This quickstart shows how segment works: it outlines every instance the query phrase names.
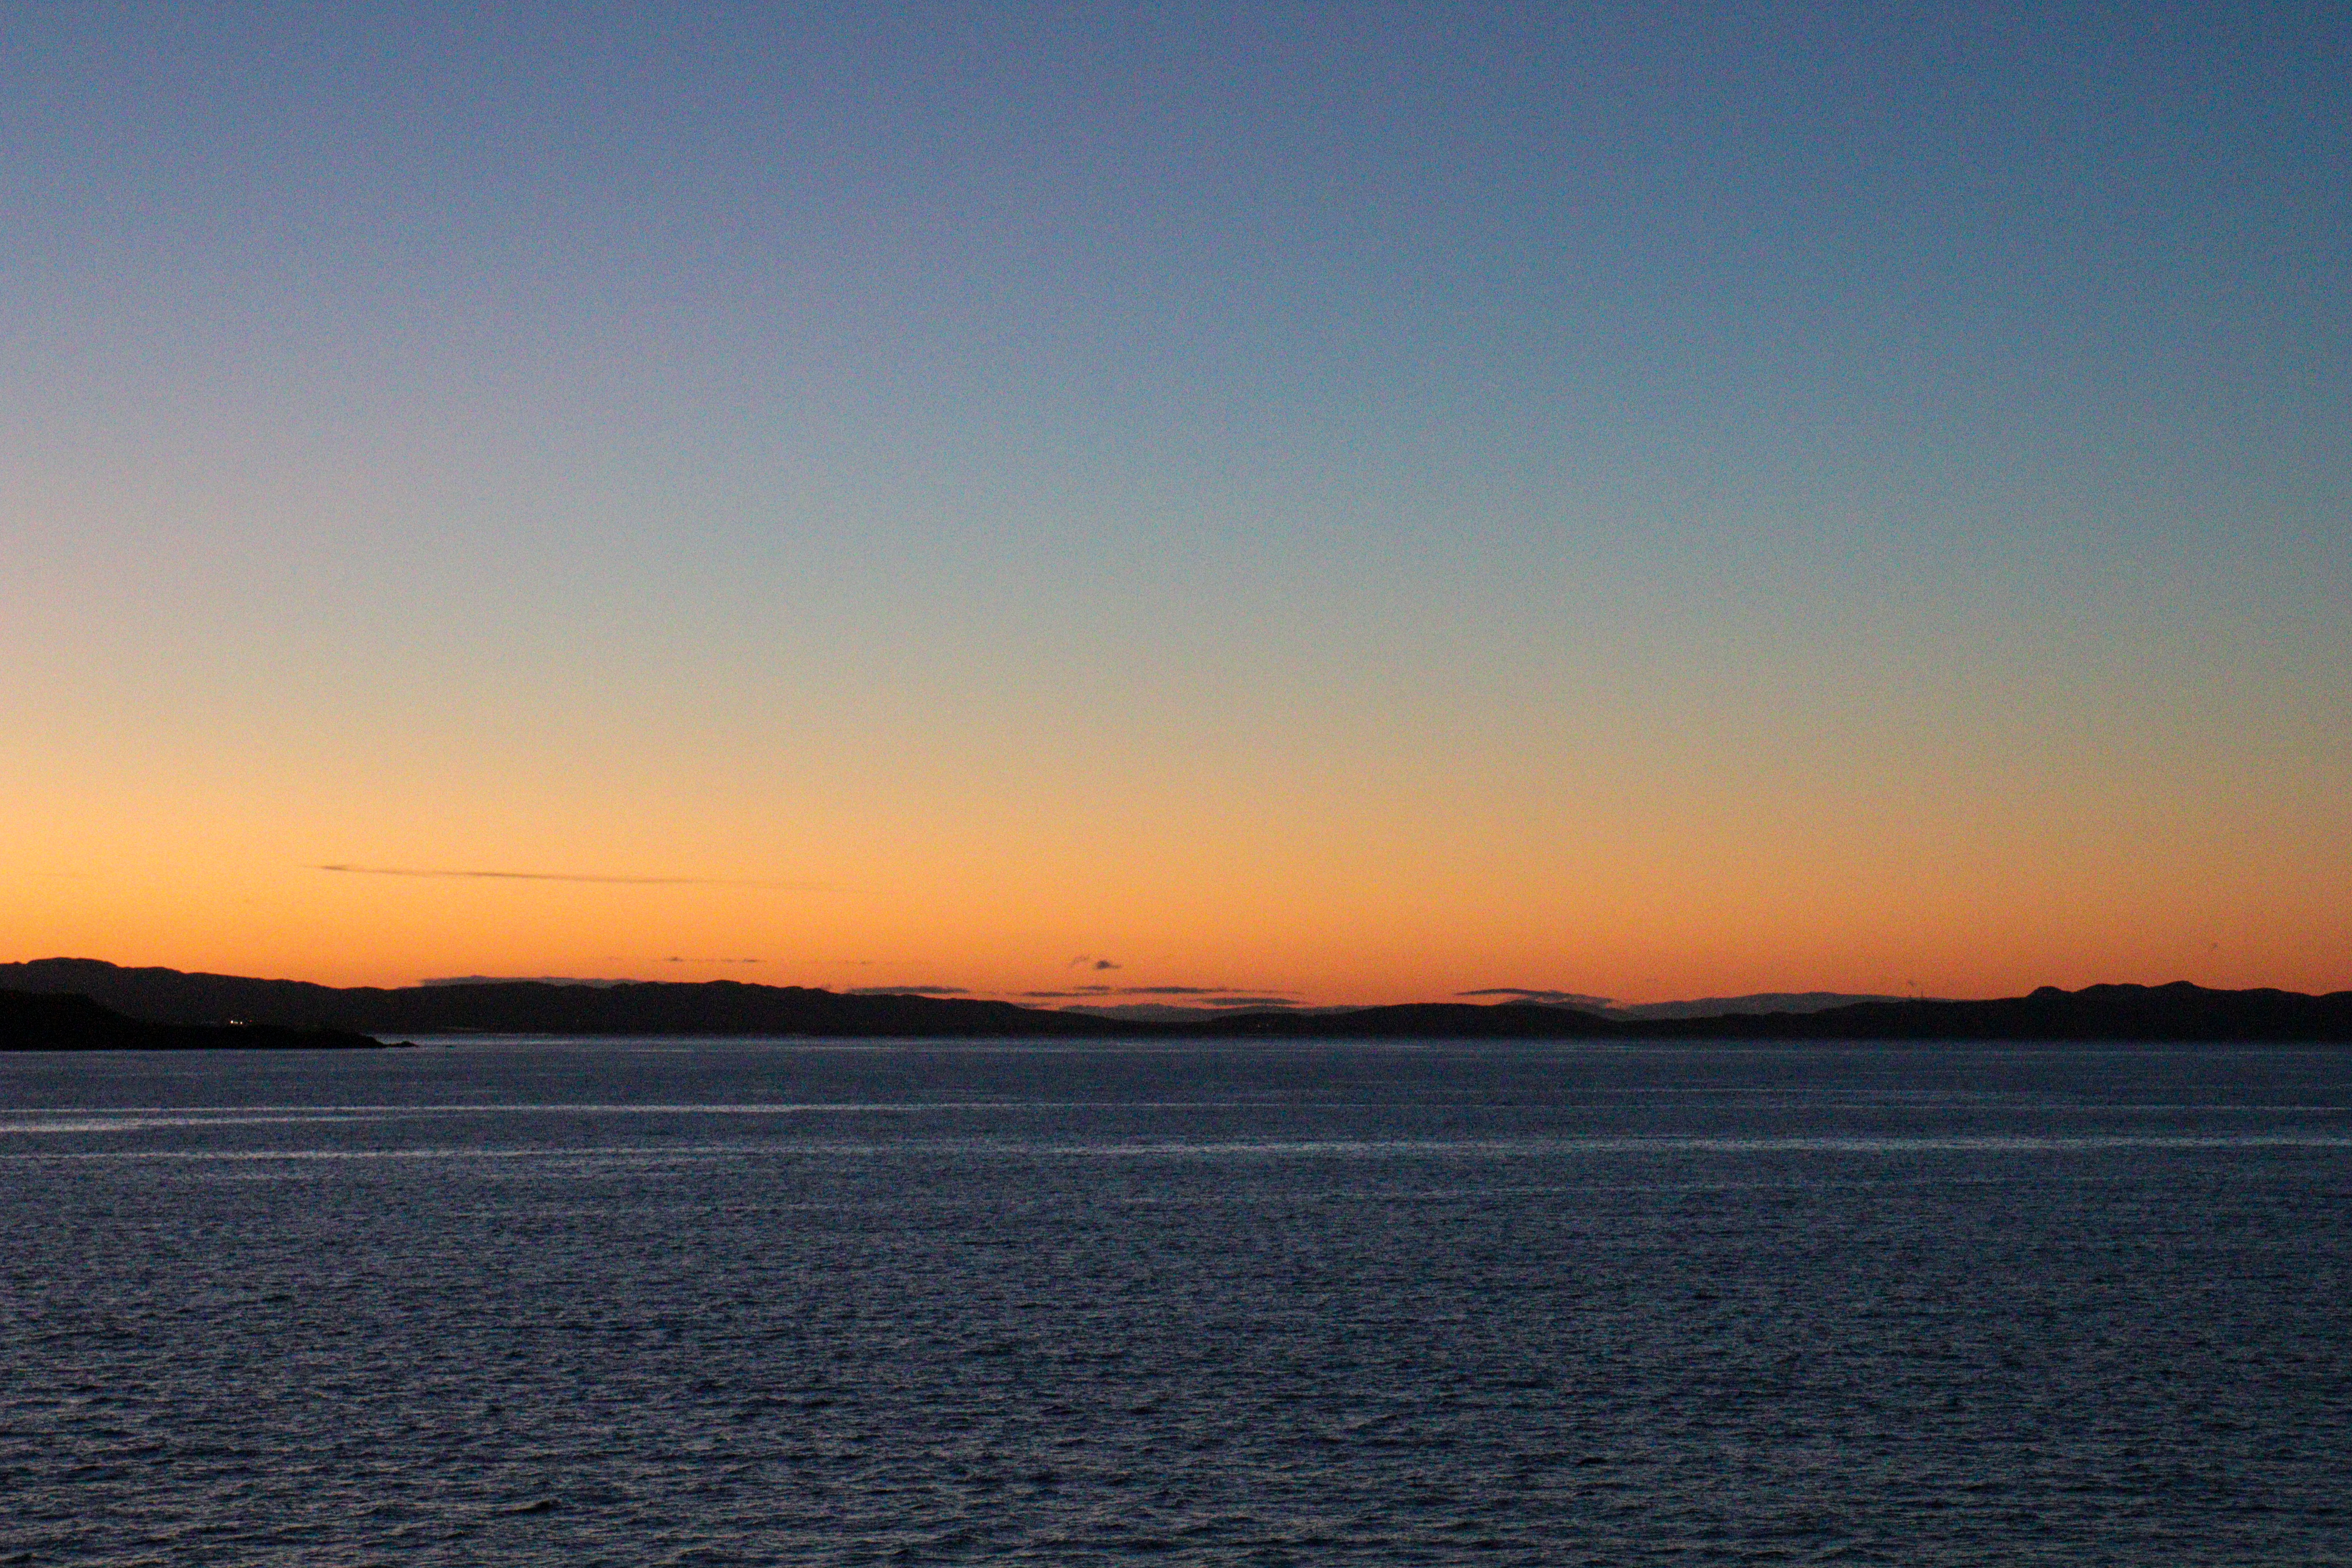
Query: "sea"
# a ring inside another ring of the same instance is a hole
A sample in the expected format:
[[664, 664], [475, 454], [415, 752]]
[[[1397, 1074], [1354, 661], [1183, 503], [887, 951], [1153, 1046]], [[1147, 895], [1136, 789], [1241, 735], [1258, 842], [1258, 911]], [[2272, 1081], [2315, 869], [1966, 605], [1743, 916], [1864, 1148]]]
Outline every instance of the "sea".
[[2352, 1563], [2352, 1049], [2195, 1046], [697, 1041], [471, 1038], [377, 1052], [0, 1056], [0, 1563], [1469, 1563], [2333, 1564]]

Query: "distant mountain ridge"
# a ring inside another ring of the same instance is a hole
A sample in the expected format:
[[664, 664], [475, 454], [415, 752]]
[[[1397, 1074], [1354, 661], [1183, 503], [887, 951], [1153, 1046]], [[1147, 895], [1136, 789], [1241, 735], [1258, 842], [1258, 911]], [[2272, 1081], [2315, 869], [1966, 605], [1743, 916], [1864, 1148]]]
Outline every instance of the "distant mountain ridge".
[[[1567, 1002], [1547, 994], [1489, 992], [1462, 994], [1467, 995], [1507, 994], [1510, 1005], [1527, 1005], [1583, 1013], [1608, 1020], [1694, 1017], [1729, 1017], [1759, 1013], [1811, 1012], [1866, 1002], [1890, 1002], [1912, 999], [1883, 994], [1824, 993], [1774, 993], [1646, 1004], [1617, 1004], [1587, 997]], [[1103, 1018], [1160, 1024], [1205, 1025], [1240, 1011], [1269, 1009], [1262, 1002], [1238, 1005], [1230, 1002], [1207, 1005], [1074, 1002], [1063, 1004], [1059, 1010]], [[1280, 1009], [1307, 1016], [1349, 1013], [1362, 1009], [1327, 1005]]]
[[2095, 985], [2071, 993], [2046, 986], [2026, 996], [1981, 1001], [1906, 999], [1851, 1002], [1810, 1011], [1735, 1011], [1696, 1016], [1631, 1016], [1517, 1000], [1486, 1005], [1457, 1002], [1339, 1010], [1243, 1010], [1180, 1024], [1024, 1007], [1010, 1003], [908, 995], [858, 995], [732, 982], [633, 982], [596, 987], [509, 980], [383, 989], [122, 967], [97, 960], [58, 958], [0, 965], [0, 988], [53, 995], [80, 995], [136, 1021], [178, 1026], [235, 1022], [403, 1036], [457, 1033], [881, 1037], [1389, 1038], [1919, 1040], [1938, 1039], [2352, 1042], [2352, 991], [2315, 996], [2273, 990], [2219, 991], [2180, 983], [2159, 986]]
[[1759, 1014], [1811, 1013], [1869, 1003], [1893, 1003], [1924, 998], [1867, 994], [1806, 992], [1754, 994], [1727, 997], [1710, 997], [1648, 1004], [1615, 1004], [1593, 1011], [1612, 1019], [1638, 1019], [1738, 1016]]
[[985, 1001], [905, 996], [853, 996], [802, 987], [773, 987], [723, 980], [699, 983], [643, 982], [583, 985], [533, 980], [429, 984], [400, 988], [329, 987], [310, 983], [121, 967], [95, 959], [52, 959], [0, 967], [0, 988], [81, 994], [131, 1017], [160, 1023], [194, 1024], [233, 1019], [405, 1035], [467, 1032], [630, 1035], [918, 1037], [1103, 1036], [1104, 1021]]
[[2137, 1041], [2193, 1043], [2352, 1043], [2352, 991], [2316, 996], [2274, 990], [2220, 991], [2179, 982], [2164, 985], [2102, 984], [2070, 992], [2045, 986], [2026, 996], [1979, 1001], [1914, 1000], [1862, 1003], [1809, 1011], [1620, 1019], [1551, 1005], [1511, 1003], [1489, 1006], [1438, 1004], [1366, 1009], [1338, 1015], [1247, 1014], [1184, 1031], [1189, 1034], [1297, 1037], [1333, 1037], [1580, 1038], [1611, 1039]]

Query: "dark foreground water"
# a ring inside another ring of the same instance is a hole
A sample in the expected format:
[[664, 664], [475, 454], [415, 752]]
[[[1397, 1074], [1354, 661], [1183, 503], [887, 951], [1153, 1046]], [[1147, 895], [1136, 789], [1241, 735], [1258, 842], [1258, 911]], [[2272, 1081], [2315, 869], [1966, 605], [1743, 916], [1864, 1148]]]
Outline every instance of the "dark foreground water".
[[2352, 1562], [2352, 1051], [2022, 1047], [1133, 1047], [482, 1042], [367, 1056], [0, 1057], [0, 1562], [429, 1563], [797, 1562], [2307, 1563]]

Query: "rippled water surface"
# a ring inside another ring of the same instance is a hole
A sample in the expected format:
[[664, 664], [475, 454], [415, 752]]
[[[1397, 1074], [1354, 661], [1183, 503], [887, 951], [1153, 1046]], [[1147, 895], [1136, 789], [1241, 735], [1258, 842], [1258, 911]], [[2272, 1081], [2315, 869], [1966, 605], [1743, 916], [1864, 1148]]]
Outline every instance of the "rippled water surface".
[[911, 1562], [2340, 1563], [2352, 1560], [2352, 1053], [2269, 1048], [1265, 1047], [481, 1041], [365, 1055], [0, 1056], [0, 1562], [277, 1563]]

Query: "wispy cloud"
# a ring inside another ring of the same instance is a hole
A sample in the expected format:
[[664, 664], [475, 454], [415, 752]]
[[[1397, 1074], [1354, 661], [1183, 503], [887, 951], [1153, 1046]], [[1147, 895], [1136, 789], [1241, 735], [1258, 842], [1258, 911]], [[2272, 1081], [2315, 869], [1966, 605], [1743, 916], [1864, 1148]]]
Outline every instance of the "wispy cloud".
[[1234, 988], [1212, 986], [1160, 985], [1147, 986], [1133, 985], [1116, 987], [1118, 994], [1134, 995], [1199, 996], [1213, 996], [1232, 994]]
[[[1160, 985], [1117, 985], [1107, 984], [1086, 984], [1057, 990], [1037, 990], [1017, 993], [1024, 997], [1042, 999], [1097, 998], [1106, 996], [1164, 996], [1200, 997], [1212, 1005], [1230, 1005], [1221, 998], [1236, 997], [1235, 988], [1217, 986]], [[1249, 996], [1239, 999], [1255, 1005], [1267, 1001], [1264, 997]], [[1266, 1005], [1290, 1005], [1289, 998], [1277, 998]]]
[[864, 996], [909, 995], [923, 996], [951, 996], [970, 994], [966, 987], [919, 984], [915, 985], [877, 985], [849, 988], [844, 994]]
[[1259, 995], [1223, 995], [1205, 999], [1202, 1005], [1210, 1007], [1222, 1008], [1289, 1008], [1297, 1005], [1293, 998], [1285, 996]]
[[1067, 966], [1071, 968], [1085, 968], [1097, 972], [1114, 971], [1123, 967], [1120, 963], [1108, 959], [1081, 954], [1072, 958]]
[[312, 865], [310, 868], [331, 873], [407, 878], [542, 881], [647, 886], [722, 886], [814, 891], [837, 890], [823, 883], [685, 876], [635, 876], [479, 868], [409, 868], [328, 863]]
[[1529, 1002], [1591, 1008], [1605, 1008], [1613, 1005], [1611, 998], [1549, 989], [1509, 987], [1487, 987], [1457, 992], [1456, 995], [1465, 997], [1501, 996]]
[[632, 980], [550, 975], [495, 975], [473, 974], [468, 975], [424, 978], [415, 983], [421, 987], [441, 987], [472, 985], [533, 984], [562, 986], [609, 988], [635, 984]]

